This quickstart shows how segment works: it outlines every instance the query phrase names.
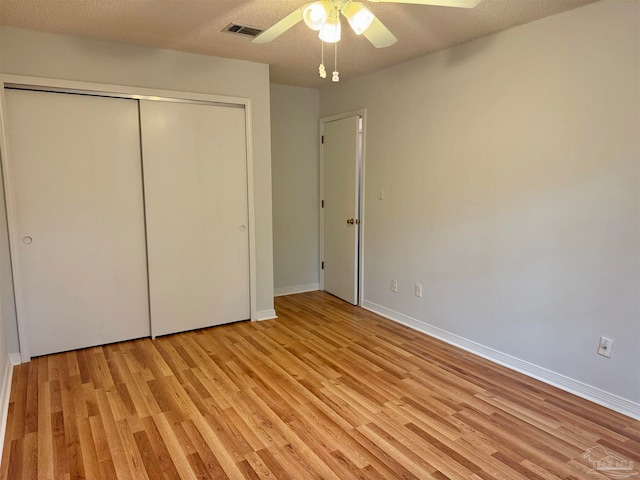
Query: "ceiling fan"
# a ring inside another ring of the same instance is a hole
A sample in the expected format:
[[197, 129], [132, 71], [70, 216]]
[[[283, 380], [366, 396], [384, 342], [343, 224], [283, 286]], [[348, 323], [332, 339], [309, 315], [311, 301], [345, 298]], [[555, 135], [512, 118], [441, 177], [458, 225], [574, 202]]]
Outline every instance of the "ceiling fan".
[[[303, 19], [308, 27], [319, 32], [319, 38], [328, 43], [334, 43], [340, 40], [341, 34], [340, 15], [344, 16], [353, 30], [358, 35], [363, 35], [377, 48], [384, 48], [392, 45], [398, 40], [384, 25], [363, 3], [350, 0], [320, 0], [302, 6], [279, 21], [254, 39], [253, 42], [260, 44], [270, 42], [294, 26]], [[368, 0], [374, 3], [397, 3], [466, 8], [474, 8], [481, 0]]]

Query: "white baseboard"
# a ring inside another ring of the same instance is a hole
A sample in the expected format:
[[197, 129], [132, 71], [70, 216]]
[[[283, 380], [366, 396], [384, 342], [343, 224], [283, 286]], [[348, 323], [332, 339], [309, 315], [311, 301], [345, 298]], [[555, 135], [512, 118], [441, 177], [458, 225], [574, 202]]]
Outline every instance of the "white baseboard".
[[[3, 449], [7, 423], [10, 397], [13, 368], [16, 365], [20, 363], [20, 354], [10, 354], [7, 359], [4, 372], [2, 374], [0, 390], [0, 457], [1, 459]], [[17, 363], [15, 363], [16, 357], [17, 359]]]
[[258, 311], [256, 315], [256, 321], [260, 321], [274, 319], [278, 318], [276, 314], [276, 313], [275, 309], [269, 309], [271, 310]]
[[319, 290], [319, 283], [314, 283], [310, 284], [297, 285], [288, 287], [276, 288], [274, 290], [274, 296], [281, 296], [302, 293]]
[[543, 382], [638, 420], [640, 420], [640, 404], [544, 368], [477, 343], [421, 321], [363, 299], [362, 307], [373, 312], [426, 334], [469, 352]]

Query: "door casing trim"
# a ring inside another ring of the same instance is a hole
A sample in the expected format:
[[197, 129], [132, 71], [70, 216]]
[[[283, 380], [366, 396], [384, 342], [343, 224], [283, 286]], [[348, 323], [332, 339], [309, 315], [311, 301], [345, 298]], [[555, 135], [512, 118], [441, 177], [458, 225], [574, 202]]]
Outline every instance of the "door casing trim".
[[[359, 235], [358, 242], [358, 270], [357, 274], [358, 288], [357, 303], [360, 307], [363, 301], [364, 281], [364, 259], [365, 211], [365, 175], [366, 153], [366, 138], [367, 112], [366, 108], [363, 108], [355, 110], [319, 118], [319, 197], [321, 202], [323, 200], [324, 186], [324, 163], [323, 152], [324, 150], [322, 140], [324, 133], [324, 125], [330, 122], [354, 116], [359, 116], [362, 120], [361, 166], [359, 175], [360, 189], [359, 195], [360, 213]], [[324, 259], [324, 211], [320, 201], [319, 224], [319, 256], [320, 262], [318, 266], [319, 270], [319, 284], [320, 290], [324, 290], [324, 271], [322, 268], [322, 263]]]

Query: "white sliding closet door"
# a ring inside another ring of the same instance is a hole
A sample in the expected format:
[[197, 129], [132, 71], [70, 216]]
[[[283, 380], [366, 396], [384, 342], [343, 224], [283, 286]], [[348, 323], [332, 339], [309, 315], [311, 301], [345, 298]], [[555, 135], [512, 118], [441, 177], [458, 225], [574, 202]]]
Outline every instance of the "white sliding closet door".
[[250, 318], [250, 294], [246, 142], [244, 109], [213, 105], [156, 101], [141, 101], [142, 137], [150, 287], [151, 325], [154, 336], [207, 327]]
[[58, 93], [6, 90], [7, 118], [11, 173], [16, 204], [17, 230], [13, 237], [18, 239], [21, 303], [21, 313], [27, 326], [29, 354], [35, 356], [146, 336], [150, 334], [149, 320], [139, 133], [138, 105], [135, 100]]

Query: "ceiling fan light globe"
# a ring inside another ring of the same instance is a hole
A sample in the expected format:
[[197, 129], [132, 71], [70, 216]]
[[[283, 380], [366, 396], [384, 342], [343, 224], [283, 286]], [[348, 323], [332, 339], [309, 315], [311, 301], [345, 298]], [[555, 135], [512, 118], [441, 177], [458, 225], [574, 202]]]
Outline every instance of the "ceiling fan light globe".
[[303, 11], [303, 19], [306, 25], [313, 30], [319, 31], [326, 22], [328, 20], [331, 9], [331, 4], [327, 1], [317, 1], [307, 6]]
[[338, 16], [330, 16], [320, 30], [319, 34], [319, 38], [323, 41], [327, 43], [335, 43], [341, 40], [341, 25], [340, 20]]
[[344, 7], [343, 14], [347, 19], [352, 29], [357, 35], [361, 35], [363, 33], [370, 27], [373, 22], [375, 17], [373, 13], [361, 3], [355, 2], [350, 2]]

